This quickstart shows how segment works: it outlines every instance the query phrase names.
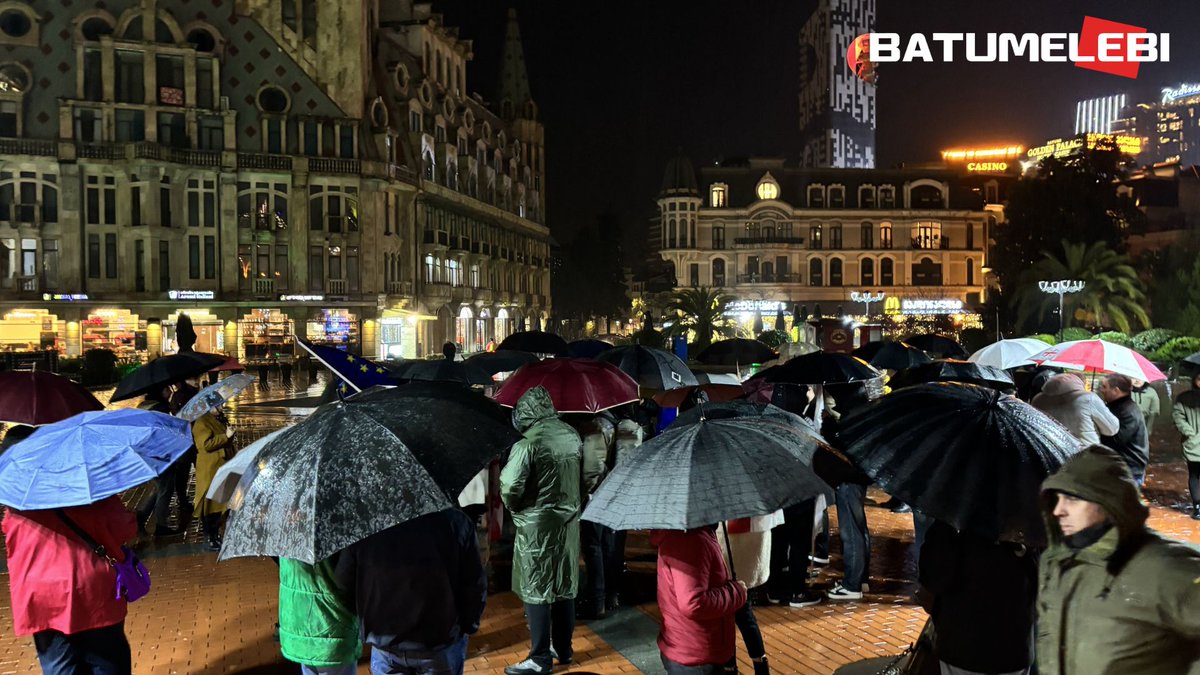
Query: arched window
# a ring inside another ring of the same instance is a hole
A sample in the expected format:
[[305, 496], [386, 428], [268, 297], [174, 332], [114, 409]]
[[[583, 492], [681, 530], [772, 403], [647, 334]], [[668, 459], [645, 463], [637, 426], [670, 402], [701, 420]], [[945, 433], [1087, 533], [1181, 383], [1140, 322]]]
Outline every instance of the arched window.
[[470, 307], [464, 305], [460, 310], [457, 318], [455, 322], [455, 341], [459, 346], [461, 351], [466, 352], [473, 344], [473, 324], [475, 317]]
[[435, 265], [433, 255], [427, 254], [424, 259], [425, 265], [425, 283], [430, 284], [435, 283]]
[[669, 220], [667, 248], [672, 249], [676, 248], [678, 243], [677, 232], [677, 220], [673, 218]]
[[874, 248], [873, 230], [873, 226], [869, 221], [864, 221], [860, 226], [861, 248], [865, 250], [870, 250]]
[[885, 249], [891, 249], [893, 246], [893, 230], [891, 222], [884, 222], [880, 224], [880, 233], [879, 240], [880, 248]]
[[778, 198], [780, 193], [779, 185], [769, 172], [760, 180], [756, 188], [756, 194], [760, 200], [773, 200]]
[[844, 186], [831, 186], [828, 191], [829, 197], [829, 204], [831, 208], [841, 208], [845, 206], [845, 191]]
[[966, 258], [966, 285], [971, 286], [975, 284], [975, 266], [973, 258]]
[[716, 287], [724, 287], [726, 283], [726, 264], [724, 259], [720, 258], [715, 258], [712, 263], [712, 285]]
[[940, 188], [930, 185], [919, 185], [911, 189], [910, 193], [910, 208], [915, 208], [938, 209], [943, 208], [943, 196]]
[[938, 286], [942, 285], [942, 264], [935, 262], [932, 258], [926, 257], [917, 262], [912, 265], [912, 284], [915, 286]]
[[894, 276], [894, 263], [893, 259], [885, 257], [880, 262], [880, 284], [883, 286], [891, 286], [895, 285]]
[[454, 259], [447, 260], [448, 283], [453, 286], [461, 286], [461, 279], [459, 275], [459, 265], [458, 261]]
[[764, 220], [762, 223], [762, 237], [767, 242], [773, 242], [776, 238], [776, 221], [772, 220]]
[[829, 285], [835, 287], [839, 287], [843, 285], [843, 261], [839, 258], [834, 258], [830, 260], [829, 267]]
[[725, 247], [725, 227], [721, 224], [717, 224], [712, 227], [711, 235], [712, 239], [712, 248], [715, 250], [723, 250]]
[[727, 187], [723, 184], [715, 184], [710, 187], [710, 206], [714, 208], [721, 208], [726, 206], [727, 202]]
[[874, 260], [870, 258], [865, 258], [860, 261], [860, 284], [866, 286], [872, 286], [875, 282], [875, 271]]
[[809, 271], [810, 286], [818, 287], [823, 285], [823, 261], [818, 258], [814, 258], [810, 260]]
[[829, 249], [834, 250], [842, 248], [842, 226], [839, 224], [832, 224], [829, 229]]
[[809, 248], [815, 250], [819, 250], [823, 248], [823, 227], [819, 224], [810, 225], [809, 238]]
[[892, 186], [884, 186], [879, 188], [878, 193], [880, 208], [895, 208], [895, 188]]
[[761, 236], [761, 225], [756, 221], [752, 221], [746, 224], [746, 234], [752, 243], [757, 243]]

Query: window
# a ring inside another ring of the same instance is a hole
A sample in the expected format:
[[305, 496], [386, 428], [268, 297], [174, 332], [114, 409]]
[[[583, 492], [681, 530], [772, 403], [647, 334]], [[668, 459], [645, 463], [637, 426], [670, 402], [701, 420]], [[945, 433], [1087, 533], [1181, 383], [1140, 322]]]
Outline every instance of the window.
[[138, 293], [146, 291], [145, 274], [145, 263], [144, 259], [145, 253], [145, 242], [141, 239], [135, 239], [135, 289]]
[[189, 275], [189, 279], [199, 279], [201, 275], [200, 270], [200, 237], [193, 235], [188, 237]]
[[281, 15], [284, 25], [293, 31], [298, 33], [298, 15], [297, 6], [300, 0], [283, 0], [281, 4]]
[[0, 137], [14, 138], [20, 135], [19, 113], [20, 109], [17, 101], [8, 100], [0, 101]]
[[164, 292], [170, 289], [171, 285], [170, 250], [170, 242], [167, 240], [159, 240], [159, 290]]
[[132, 185], [130, 191], [130, 224], [135, 227], [143, 225], [142, 216], [142, 202], [141, 197], [142, 191], [140, 185]]
[[940, 223], [927, 221], [920, 221], [914, 226], [915, 234], [912, 245], [914, 249], [937, 249], [941, 247], [941, 228]]
[[101, 50], [88, 48], [84, 50], [83, 59], [83, 87], [82, 98], [91, 101], [103, 101], [103, 58]]
[[913, 276], [912, 283], [915, 286], [940, 286], [942, 283], [942, 265], [939, 263], [935, 263], [933, 259], [927, 257], [912, 265], [912, 272]]
[[746, 261], [745, 270], [746, 272], [747, 280], [753, 283], [759, 281], [760, 269], [760, 260], [758, 256], [749, 256]]
[[891, 286], [895, 285], [894, 276], [894, 261], [890, 258], [883, 258], [880, 262], [880, 284], [884, 286]]
[[880, 223], [880, 247], [883, 249], [891, 249], [893, 245], [892, 232], [892, 225], [888, 222]]
[[985, 197], [985, 203], [999, 203], [998, 194], [998, 185], [995, 181], [990, 181], [984, 185]]
[[160, 184], [159, 196], [160, 216], [159, 224], [164, 227], [168, 227], [172, 226], [172, 197], [169, 178], [164, 176]]
[[105, 236], [105, 277], [109, 279], [117, 279], [117, 234], [108, 232]]
[[100, 279], [101, 263], [100, 238], [98, 234], [88, 234], [88, 240], [87, 263], [87, 270], [88, 278], [93, 279]]
[[832, 258], [829, 263], [829, 285], [835, 287], [839, 287], [843, 285], [843, 261], [839, 258]]
[[57, 178], [55, 174], [24, 171], [15, 173], [10, 171], [0, 171], [0, 221], [9, 221], [13, 223], [58, 223], [58, 199]]
[[204, 237], [204, 277], [207, 279], [214, 279], [216, 270], [216, 260], [215, 237], [210, 235]]
[[252, 266], [250, 258], [250, 252], [251, 246], [248, 244], [239, 244], [237, 252], [238, 266], [237, 274], [239, 290], [248, 290], [252, 288]]
[[217, 45], [217, 41], [213, 34], [208, 30], [204, 28], [195, 28], [190, 31], [186, 37], [186, 42], [192, 45], [198, 52], [205, 53], [209, 53], [213, 52]]
[[874, 248], [873, 239], [873, 225], [869, 222], [863, 222], [860, 227], [861, 244], [861, 248], [865, 250], [869, 250]]
[[360, 287], [359, 278], [359, 247], [353, 246], [347, 247], [346, 258], [346, 277], [349, 292], [358, 292]]
[[273, 113], [277, 114], [286, 112], [290, 104], [290, 100], [285, 92], [278, 87], [272, 86], [265, 86], [259, 92], [257, 98], [257, 103], [260, 110], [266, 113]]
[[345, 158], [354, 158], [354, 127], [347, 125], [341, 125], [339, 128], [339, 143], [340, 157]]
[[315, 42], [317, 11], [317, 0], [300, 0], [301, 6], [301, 21], [302, 33], [306, 42], [311, 45]]
[[116, 131], [116, 140], [120, 142], [137, 142], [145, 140], [145, 114], [143, 110], [119, 109], [115, 112]]
[[265, 279], [272, 278], [271, 269], [271, 244], [257, 244], [255, 247], [255, 278]]
[[700, 265], [695, 263], [689, 265], [689, 276], [690, 286], [694, 288], [700, 286]]
[[780, 193], [779, 185], [768, 172], [759, 183], [756, 189], [756, 194], [760, 200], [773, 200], [778, 198]]
[[219, 151], [224, 149], [224, 130], [223, 119], [216, 117], [200, 116], [198, 119], [198, 125], [197, 130], [198, 134], [197, 145], [199, 149], [206, 150]]
[[216, 201], [216, 184], [214, 179], [188, 179], [187, 187], [188, 227], [202, 227], [210, 228], [215, 227], [217, 214]]
[[75, 111], [75, 139], [82, 143], [99, 143], [102, 139], [101, 115], [99, 110], [82, 108]]
[[238, 183], [238, 195], [237, 202], [239, 227], [248, 228], [252, 227], [257, 230], [273, 231], [285, 229], [288, 223], [288, 184], [282, 183], [254, 182], [243, 181]]
[[190, 144], [187, 134], [185, 116], [180, 113], [158, 113], [158, 144], [176, 148], [188, 148]]
[[116, 200], [115, 177], [109, 176], [88, 176], [86, 181], [85, 216], [85, 223], [91, 225], [116, 225]]
[[880, 188], [879, 189], [879, 200], [881, 208], [895, 208], [895, 188], [892, 186], [885, 186]]
[[265, 151], [272, 154], [282, 154], [284, 145], [284, 119], [271, 117], [263, 119]]
[[275, 290], [279, 291], [288, 290], [290, 275], [290, 271], [288, 261], [288, 246], [285, 244], [276, 244], [274, 248], [275, 264], [273, 273], [275, 281]]
[[[214, 68], [212, 59], [200, 57], [196, 59], [195, 76], [196, 99], [195, 105], [202, 108], [211, 109], [215, 107], [214, 82]], [[193, 34], [201, 32], [207, 35], [207, 31], [193, 31]]]
[[870, 186], [862, 186], [859, 190], [859, 207], [863, 209], [871, 209], [875, 208], [876, 196], [875, 188]]
[[842, 226], [839, 224], [832, 224], [829, 229], [829, 249], [842, 249]]
[[104, 17], [95, 16], [84, 21], [80, 30], [82, 36], [85, 40], [92, 41], [98, 41], [103, 35], [111, 35], [113, 31], [112, 25]]
[[425, 283], [430, 284], [435, 283], [434, 274], [434, 260], [433, 256], [427, 254], [424, 259], [425, 267]]
[[184, 89], [185, 85], [184, 72], [184, 62], [183, 57], [159, 54], [156, 58], [156, 72], [158, 91], [157, 90], [158, 103], [163, 104], [180, 106], [184, 104]]
[[938, 209], [943, 208], [943, 194], [940, 188], [930, 185], [919, 185], [911, 189], [909, 193], [910, 204], [909, 208], [922, 209]]
[[304, 154], [310, 156], [317, 156], [319, 149], [319, 125], [315, 121], [309, 120], [303, 123], [304, 129]]
[[712, 273], [713, 277], [712, 282], [715, 287], [724, 287], [726, 284], [726, 276], [725, 259], [717, 258], [712, 261]]
[[[115, 54], [115, 68], [116, 72], [115, 85], [116, 102], [145, 104], [145, 84], [143, 64], [144, 55], [140, 52], [118, 50]], [[136, 20], [132, 23], [141, 23]]]
[[974, 260], [971, 258], [966, 258], [966, 285], [971, 286], [975, 284], [975, 269]]
[[865, 258], [860, 261], [860, 284], [866, 286], [874, 285], [875, 281], [875, 271], [874, 260], [869, 258]]
[[714, 208], [724, 208], [727, 204], [727, 187], [723, 184], [715, 184], [710, 189], [710, 206]]
[[810, 226], [809, 235], [810, 240], [809, 244], [809, 248], [815, 250], [819, 250], [823, 248], [823, 238], [822, 240], [823, 229], [820, 224], [815, 224]]
[[966, 249], [970, 250], [974, 250], [975, 230], [975, 224], [969, 221], [966, 226]]
[[42, 251], [43, 255], [42, 268], [43, 281], [47, 289], [54, 289], [58, 287], [58, 280], [60, 260], [59, 243], [57, 239], [42, 239]]
[[811, 208], [823, 208], [825, 204], [824, 186], [814, 185], [808, 187], [807, 191], [808, 201], [808, 206]]
[[823, 261], [818, 258], [813, 258], [809, 264], [809, 278], [811, 286], [818, 287], [823, 285]]
[[310, 247], [309, 260], [309, 290], [317, 292], [323, 291], [324, 285], [324, 247], [319, 245]]
[[357, 188], [332, 185], [310, 185], [309, 191], [310, 197], [309, 208], [310, 230], [326, 230], [331, 233], [358, 232]]
[[831, 208], [841, 208], [845, 206], [845, 189], [841, 186], [834, 186], [829, 188], [829, 204]]

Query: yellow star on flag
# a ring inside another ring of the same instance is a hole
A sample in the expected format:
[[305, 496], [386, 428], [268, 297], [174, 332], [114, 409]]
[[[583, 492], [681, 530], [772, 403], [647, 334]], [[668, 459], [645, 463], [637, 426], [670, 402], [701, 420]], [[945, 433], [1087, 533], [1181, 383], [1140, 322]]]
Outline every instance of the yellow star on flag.
[[347, 354], [346, 359], [348, 363], [353, 363], [355, 360], [353, 355]]
[[365, 364], [360, 367], [361, 372], [365, 373], [368, 372], [369, 368]]
[[379, 374], [384, 374], [385, 372], [385, 370], [381, 367], [377, 367], [376, 369], [376, 373]]

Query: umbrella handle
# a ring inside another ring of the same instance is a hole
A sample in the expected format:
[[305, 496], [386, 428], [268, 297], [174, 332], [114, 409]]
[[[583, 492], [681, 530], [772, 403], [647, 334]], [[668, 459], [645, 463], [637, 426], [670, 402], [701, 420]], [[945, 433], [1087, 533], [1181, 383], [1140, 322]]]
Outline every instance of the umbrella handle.
[[724, 536], [727, 554], [729, 561], [729, 566], [732, 580], [737, 580], [732, 552], [727, 525], [727, 521], [722, 521], [721, 525]]

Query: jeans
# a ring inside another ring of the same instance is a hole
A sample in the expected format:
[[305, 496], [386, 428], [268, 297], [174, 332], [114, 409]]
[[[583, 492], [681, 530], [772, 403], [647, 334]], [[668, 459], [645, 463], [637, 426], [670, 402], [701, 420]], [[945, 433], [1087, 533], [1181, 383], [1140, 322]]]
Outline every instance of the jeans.
[[793, 595], [804, 593], [807, 589], [809, 559], [814, 519], [815, 499], [810, 499], [784, 509], [785, 523], [774, 528], [771, 533], [771, 545], [770, 576], [768, 580], [769, 595], [774, 599], [788, 601]]
[[735, 623], [745, 643], [747, 652], [751, 659], [755, 659], [765, 655], [765, 646], [761, 632], [749, 602], [746, 602], [734, 615]]
[[315, 667], [301, 664], [301, 675], [354, 675], [357, 671], [357, 663], [351, 663], [338, 666], [326, 667]]
[[708, 664], [696, 666], [687, 666], [673, 662], [664, 655], [660, 655], [664, 667], [666, 671], [667, 675], [720, 675], [725, 672], [724, 665]]
[[36, 650], [43, 675], [131, 675], [131, 653], [129, 644], [124, 633], [124, 622], [115, 625], [68, 635], [54, 630], [39, 631], [33, 635]]
[[373, 647], [371, 651], [370, 668], [371, 675], [462, 675], [466, 658], [467, 636], [463, 636], [459, 641], [440, 650], [427, 652], [409, 651], [394, 653]]
[[574, 599], [558, 601], [552, 604], [524, 604], [531, 637], [531, 650], [528, 658], [544, 668], [552, 668], [553, 662], [550, 651], [552, 645], [560, 660], [565, 660], [573, 657], [572, 641], [575, 617]]
[[622, 577], [625, 567], [625, 554], [627, 533], [623, 531], [614, 531], [613, 542], [613, 547], [606, 562], [605, 570], [606, 582], [605, 590], [606, 594], [606, 609], [612, 610], [618, 606]]
[[934, 521], [934, 519], [925, 515], [914, 509], [912, 512], [914, 527], [914, 538], [918, 562], [920, 557], [920, 551], [924, 541], [928, 529]]
[[843, 588], [852, 592], [858, 592], [867, 578], [870, 561], [870, 537], [864, 507], [866, 486], [852, 483], [843, 483], [836, 488], [836, 505], [840, 536], [843, 548], [844, 577], [842, 583]]
[[582, 521], [580, 525], [582, 554], [586, 572], [586, 578], [577, 600], [596, 613], [608, 607], [607, 600], [609, 596], [607, 581], [611, 577], [609, 568], [613, 565], [613, 552], [616, 547], [616, 531], [603, 525], [589, 521]]
[[1200, 462], [1187, 461], [1188, 475], [1188, 484], [1191, 500], [1194, 505], [1200, 505]]

